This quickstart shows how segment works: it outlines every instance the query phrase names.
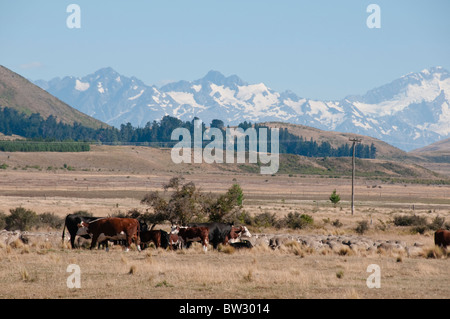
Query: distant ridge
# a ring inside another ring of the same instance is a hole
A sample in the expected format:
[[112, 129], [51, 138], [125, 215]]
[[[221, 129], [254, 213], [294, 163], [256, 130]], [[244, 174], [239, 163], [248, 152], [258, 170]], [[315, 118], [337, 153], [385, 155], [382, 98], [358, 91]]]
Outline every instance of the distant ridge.
[[442, 153], [450, 155], [450, 137], [446, 139], [442, 140], [421, 148], [412, 151], [410, 152], [416, 154], [433, 153]]
[[0, 65], [0, 107], [9, 107], [29, 115], [33, 113], [38, 113], [44, 118], [53, 115], [58, 120], [68, 124], [72, 124], [77, 122], [87, 127], [96, 128], [107, 127], [108, 125], [81, 112], [65, 103], [16, 73]]

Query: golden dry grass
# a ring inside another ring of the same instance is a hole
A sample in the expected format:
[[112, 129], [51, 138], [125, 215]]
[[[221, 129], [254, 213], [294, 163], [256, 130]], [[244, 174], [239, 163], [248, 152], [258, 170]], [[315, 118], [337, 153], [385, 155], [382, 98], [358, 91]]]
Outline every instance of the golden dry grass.
[[[404, 258], [400, 259], [389, 253], [375, 253], [363, 256], [359, 254], [343, 255], [328, 253], [298, 252], [304, 248], [292, 244], [275, 251], [262, 247], [247, 251], [235, 251], [231, 253], [216, 251], [203, 252], [199, 244], [190, 249], [179, 251], [166, 251], [159, 249], [149, 249], [140, 253], [135, 250], [125, 252], [118, 246], [107, 252], [100, 250], [74, 250], [41, 243], [13, 248], [0, 248], [0, 298], [233, 298], [249, 299], [254, 298], [450, 298], [450, 288], [448, 259]], [[369, 264], [378, 264], [381, 269], [381, 288], [369, 289], [365, 282], [370, 273], [366, 271]], [[68, 288], [66, 282], [71, 273], [66, 271], [69, 264], [79, 264], [81, 272], [81, 288]]]
[[[173, 176], [180, 173], [207, 192], [223, 192], [238, 181], [245, 193], [244, 209], [251, 214], [270, 213], [280, 218], [291, 212], [305, 213], [314, 217], [314, 227], [299, 231], [251, 227], [251, 233], [287, 233], [296, 235], [329, 234], [334, 235], [353, 234], [358, 221], [369, 220], [370, 229], [363, 235], [374, 239], [403, 241], [410, 246], [420, 242], [422, 254], [409, 255], [404, 251], [380, 249], [376, 251], [350, 250], [346, 248], [313, 250], [294, 242], [288, 242], [276, 251], [262, 245], [250, 250], [237, 250], [225, 247], [218, 251], [209, 251], [205, 254], [198, 245], [191, 249], [176, 252], [150, 249], [140, 253], [136, 251], [124, 252], [117, 246], [109, 251], [70, 250], [67, 243], [61, 245], [59, 233], [53, 240], [31, 242], [26, 245], [19, 240], [10, 245], [0, 244], [0, 298], [446, 298], [450, 298], [450, 260], [433, 248], [432, 232], [428, 231], [423, 235], [410, 233], [409, 229], [392, 225], [393, 216], [400, 214], [414, 214], [427, 217], [428, 221], [439, 215], [450, 222], [450, 186], [435, 186], [391, 184], [358, 178], [356, 189], [356, 210], [353, 216], [350, 212], [350, 180], [345, 178], [326, 178], [310, 176], [263, 176], [199, 165], [177, 166], [167, 161], [167, 151], [144, 148], [98, 147], [93, 153], [77, 154], [0, 154], [0, 163], [8, 163], [9, 169], [0, 171], [0, 211], [8, 213], [10, 209], [21, 206], [39, 213], [50, 212], [62, 217], [75, 211], [85, 210], [97, 216], [106, 216], [136, 208], [145, 211], [148, 207], [139, 204], [144, 194], [151, 190], [157, 190]], [[381, 289], [369, 289], [366, 284], [369, 264], [378, 264], [381, 268]], [[69, 289], [66, 284], [69, 264], [78, 264], [81, 270], [81, 289]], [[341, 202], [335, 209], [327, 199], [335, 188], [341, 196]], [[46, 167], [62, 167], [64, 163], [76, 167], [76, 172]], [[40, 168], [21, 168], [41, 162]], [[343, 225], [337, 228], [331, 224], [338, 219]]]

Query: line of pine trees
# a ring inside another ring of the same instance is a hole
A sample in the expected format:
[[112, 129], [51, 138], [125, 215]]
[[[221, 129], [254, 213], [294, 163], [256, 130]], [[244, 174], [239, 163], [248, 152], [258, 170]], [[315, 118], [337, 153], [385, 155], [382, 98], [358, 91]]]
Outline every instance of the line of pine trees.
[[[165, 116], [159, 121], [148, 122], [144, 127], [134, 127], [129, 123], [123, 124], [118, 128], [110, 127], [95, 129], [84, 126], [79, 123], [67, 124], [60, 122], [52, 115], [45, 119], [38, 113], [27, 115], [11, 108], [0, 106], [0, 132], [6, 135], [16, 134], [30, 140], [47, 141], [68, 141], [110, 143], [115, 144], [128, 143], [141, 144], [159, 147], [171, 147], [179, 141], [171, 141], [171, 135], [174, 129], [182, 127], [188, 129], [193, 135], [194, 129], [194, 121], [183, 121], [171, 116]], [[312, 139], [307, 140], [290, 133], [286, 127], [279, 130], [280, 153], [288, 153], [312, 157], [334, 157], [351, 156], [353, 151], [351, 146], [344, 144], [337, 148], [332, 147], [329, 142], [318, 142]], [[372, 145], [356, 144], [356, 156], [360, 158], [376, 158], [376, 148], [372, 142]], [[250, 127], [255, 127], [257, 131], [265, 126], [244, 121], [237, 126], [245, 130]], [[225, 135], [225, 125], [222, 120], [214, 119], [209, 125], [223, 130]], [[270, 130], [268, 130], [268, 150], [270, 153]], [[86, 149], [85, 145], [79, 144], [79, 149]], [[206, 130], [205, 123], [202, 123], [202, 132]], [[205, 146], [210, 141], [204, 141]], [[43, 150], [44, 144], [40, 143]]]

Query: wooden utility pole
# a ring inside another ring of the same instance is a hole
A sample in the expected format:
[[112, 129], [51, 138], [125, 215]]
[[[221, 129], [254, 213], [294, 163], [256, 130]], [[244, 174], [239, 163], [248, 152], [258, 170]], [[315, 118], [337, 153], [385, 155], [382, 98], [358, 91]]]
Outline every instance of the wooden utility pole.
[[361, 143], [362, 139], [354, 138], [350, 138], [349, 141], [351, 141], [353, 144], [352, 166], [352, 186], [351, 205], [351, 210], [352, 216], [354, 213], [354, 188], [355, 170], [355, 159], [356, 143]]

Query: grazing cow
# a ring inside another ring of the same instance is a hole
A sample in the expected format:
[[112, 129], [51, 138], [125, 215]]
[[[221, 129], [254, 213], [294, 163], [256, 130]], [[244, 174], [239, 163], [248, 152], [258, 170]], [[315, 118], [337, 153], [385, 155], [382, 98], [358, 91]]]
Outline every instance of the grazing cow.
[[435, 245], [442, 247], [443, 247], [445, 250], [447, 246], [450, 246], [450, 230], [440, 229], [436, 231], [434, 235]]
[[147, 230], [145, 231], [141, 231], [140, 234], [141, 248], [144, 249], [146, 248], [146, 244], [150, 242], [154, 243], [156, 248], [162, 247], [162, 248], [166, 249], [169, 245], [169, 234], [166, 232], [162, 230]]
[[173, 250], [176, 250], [181, 248], [181, 242], [178, 235], [177, 234], [169, 233], [169, 248]]
[[241, 238], [244, 237], [250, 237], [252, 236], [250, 232], [248, 230], [246, 226], [232, 226], [230, 233], [226, 237], [224, 244], [228, 243], [228, 241], [233, 242], [237, 242], [241, 241]]
[[108, 251], [108, 244], [107, 240], [125, 240], [126, 251], [127, 251], [132, 242], [135, 242], [139, 251], [140, 251], [139, 241], [140, 226], [138, 221], [133, 218], [106, 218], [98, 219], [88, 223], [82, 222], [78, 225], [79, 229], [76, 235], [86, 235], [84, 234], [92, 235], [92, 240], [90, 249], [94, 248], [96, 243], [106, 241], [106, 251]]
[[229, 239], [229, 235], [231, 231], [233, 225], [231, 224], [220, 223], [216, 222], [211, 222], [213, 223], [192, 223], [187, 225], [190, 227], [207, 227], [209, 230], [209, 241], [212, 245], [214, 249], [217, 249], [219, 244], [227, 244]]
[[[65, 219], [65, 223], [63, 228], [62, 237], [63, 242], [64, 240], [65, 235], [65, 231], [66, 227], [69, 232], [70, 236], [70, 241], [72, 249], [76, 248], [75, 247], [75, 238], [77, 234], [78, 230], [78, 225], [82, 222], [88, 223], [95, 220], [99, 219], [99, 217], [93, 217], [81, 216], [77, 214], [68, 214]], [[89, 235], [85, 234], [87, 235], [79, 235], [86, 239], [90, 239]]]
[[208, 227], [185, 227], [173, 226], [171, 233], [177, 235], [181, 241], [182, 246], [187, 246], [187, 242], [188, 243], [196, 241], [201, 241], [204, 250], [206, 253], [209, 240], [209, 231]]

